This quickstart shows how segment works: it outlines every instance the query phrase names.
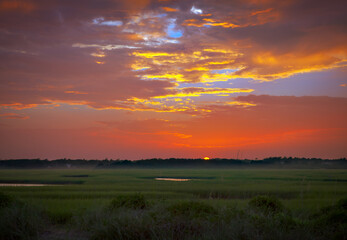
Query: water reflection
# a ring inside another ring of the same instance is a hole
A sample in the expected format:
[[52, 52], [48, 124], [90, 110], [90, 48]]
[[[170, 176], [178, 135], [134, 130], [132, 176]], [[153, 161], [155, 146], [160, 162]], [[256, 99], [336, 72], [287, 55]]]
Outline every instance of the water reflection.
[[0, 187], [3, 186], [8, 186], [20, 187], [22, 186], [31, 187], [35, 186], [33, 187], [46, 186], [60, 186], [56, 184], [34, 184], [18, 183], [0, 183]]
[[170, 181], [177, 181], [179, 182], [184, 181], [188, 181], [192, 179], [175, 178], [155, 178], [155, 180]]

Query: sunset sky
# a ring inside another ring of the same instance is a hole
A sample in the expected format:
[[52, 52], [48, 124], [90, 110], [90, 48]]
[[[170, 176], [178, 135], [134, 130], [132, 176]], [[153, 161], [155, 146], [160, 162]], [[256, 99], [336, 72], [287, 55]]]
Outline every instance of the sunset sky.
[[38, 158], [133, 159], [178, 157], [183, 158], [247, 158], [252, 159], [272, 156], [338, 158], [347, 156], [347, 18], [345, 1], [325, 0], [147, 0], [0, 0], [0, 159], [17, 158]]

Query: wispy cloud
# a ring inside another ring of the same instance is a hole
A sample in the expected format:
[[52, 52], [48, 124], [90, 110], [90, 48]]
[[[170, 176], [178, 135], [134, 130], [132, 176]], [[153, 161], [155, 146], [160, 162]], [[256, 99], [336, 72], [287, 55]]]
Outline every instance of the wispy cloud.
[[7, 119], [27, 119], [30, 117], [22, 114], [12, 113], [2, 113], [1, 115], [0, 113], [0, 117]]
[[102, 17], [97, 18], [93, 19], [92, 23], [98, 25], [113, 26], [122, 26], [123, 24], [123, 22], [118, 20], [106, 20]]
[[125, 49], [136, 49], [140, 48], [140, 47], [125, 45], [115, 45], [107, 44], [109, 45], [92, 44], [75, 43], [71, 46], [73, 47], [84, 48], [97, 48], [103, 50], [108, 50]]

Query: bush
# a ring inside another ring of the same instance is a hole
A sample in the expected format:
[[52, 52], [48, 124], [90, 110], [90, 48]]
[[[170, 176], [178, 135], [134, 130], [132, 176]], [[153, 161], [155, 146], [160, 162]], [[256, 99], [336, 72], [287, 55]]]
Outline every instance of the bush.
[[334, 205], [327, 207], [323, 208], [317, 213], [312, 216], [312, 219], [315, 219], [316, 222], [320, 222], [323, 224], [334, 224], [332, 225], [341, 224], [347, 224], [347, 199], [342, 199], [339, 201]]
[[73, 218], [75, 224], [80, 230], [88, 232], [91, 240], [117, 240], [124, 239], [129, 240], [154, 239], [150, 237], [152, 229], [156, 225], [148, 214], [148, 210], [127, 208], [120, 208], [116, 211], [110, 211], [109, 207], [105, 208], [100, 206], [94, 209], [90, 209], [80, 215]]
[[322, 208], [318, 213], [312, 215], [312, 219], [314, 220], [316, 224], [323, 225], [332, 225], [336, 226], [340, 224], [344, 224], [347, 225], [347, 199], [342, 199], [335, 204], [335, 205], [327, 207]]
[[73, 213], [71, 212], [46, 212], [46, 216], [47, 215], [49, 219], [52, 224], [60, 224], [62, 225], [67, 223], [72, 219], [73, 215]]
[[91, 235], [91, 240], [116, 240], [120, 239], [133, 240], [147, 240], [154, 239], [150, 236], [152, 235], [150, 222], [145, 222], [143, 217], [137, 216], [126, 216], [123, 215], [118, 217], [113, 218], [112, 221], [108, 221], [107, 224], [94, 226]]
[[284, 208], [283, 204], [276, 198], [271, 196], [261, 195], [253, 198], [248, 202], [249, 207], [257, 211], [260, 211], [266, 214], [271, 214], [283, 212]]
[[192, 218], [181, 216], [173, 216], [167, 211], [165, 207], [158, 207], [144, 210], [138, 209], [134, 209], [120, 208], [117, 212], [101, 210], [95, 212], [84, 217], [82, 221], [77, 221], [83, 229], [89, 232], [92, 240], [116, 240], [120, 239], [133, 240], [141, 240], [164, 239], [168, 240], [191, 239], [207, 239], [202, 237], [206, 230], [207, 224], [209, 221], [202, 218]]
[[[76, 222], [80, 229], [89, 233], [92, 240], [117, 240], [121, 239], [126, 240], [147, 240], [151, 239], [180, 240], [242, 239], [247, 240], [255, 239], [264, 240], [281, 240], [302, 239], [309, 240], [346, 239], [346, 229], [345, 225], [331, 223], [320, 225], [313, 225], [315, 219], [298, 218], [293, 216], [288, 210], [278, 211], [279, 207], [275, 208], [266, 201], [266, 204], [259, 204], [263, 198], [257, 197], [258, 201], [252, 199], [250, 205], [253, 207], [243, 210], [239, 210], [235, 208], [225, 208], [214, 207], [204, 202], [194, 201], [177, 201], [173, 202], [168, 205], [161, 203], [146, 209], [120, 208], [116, 211], [109, 211], [109, 208], [100, 207], [84, 212]], [[345, 205], [341, 202], [336, 205], [340, 208]], [[270, 210], [276, 214], [269, 214], [263, 212], [269, 212]], [[268, 207], [269, 204], [272, 208]]]
[[24, 240], [37, 239], [40, 230], [42, 231], [43, 224], [41, 211], [37, 210], [26, 204], [18, 202], [15, 202], [8, 207], [0, 209], [0, 240]]
[[180, 202], [170, 205], [167, 209], [171, 215], [176, 216], [184, 216], [196, 218], [201, 217], [205, 217], [209, 215], [212, 215], [216, 213], [216, 210], [211, 206], [207, 204], [202, 202], [190, 201], [183, 201], [185, 202]]
[[123, 207], [125, 208], [138, 209], [143, 209], [147, 207], [148, 205], [147, 200], [146, 202], [145, 198], [142, 194], [138, 193], [139, 194], [129, 195], [121, 195], [111, 201], [109, 208], [113, 210], [116, 209]]
[[337, 207], [341, 209], [346, 211], [347, 209], [347, 198], [346, 198], [339, 200], [336, 205]]
[[334, 205], [320, 209], [317, 213], [313, 214], [311, 217], [313, 228], [317, 235], [321, 236], [325, 236], [326, 238], [333, 239], [346, 239], [347, 231], [347, 199], [342, 199]]
[[13, 199], [9, 196], [1, 192], [0, 193], [0, 209], [6, 207], [7, 207], [12, 203]]

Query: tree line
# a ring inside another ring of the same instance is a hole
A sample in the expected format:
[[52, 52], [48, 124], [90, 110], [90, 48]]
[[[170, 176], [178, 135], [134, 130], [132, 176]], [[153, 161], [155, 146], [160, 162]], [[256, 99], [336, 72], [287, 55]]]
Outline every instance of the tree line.
[[0, 160], [0, 168], [5, 169], [22, 169], [67, 168], [150, 168], [209, 168], [213, 167], [218, 168], [255, 168], [259, 167], [274, 168], [333, 168], [331, 169], [347, 168], [347, 162], [346, 158], [334, 159], [306, 158], [288, 157], [271, 157], [260, 160], [250, 160], [246, 159], [242, 160], [236, 159], [225, 159], [217, 158], [208, 160], [200, 159], [191, 159], [175, 158], [163, 159], [159, 158], [135, 160], [115, 160], [111, 159], [97, 160], [73, 159], [58, 159], [54, 160], [28, 159], [16, 159]]

